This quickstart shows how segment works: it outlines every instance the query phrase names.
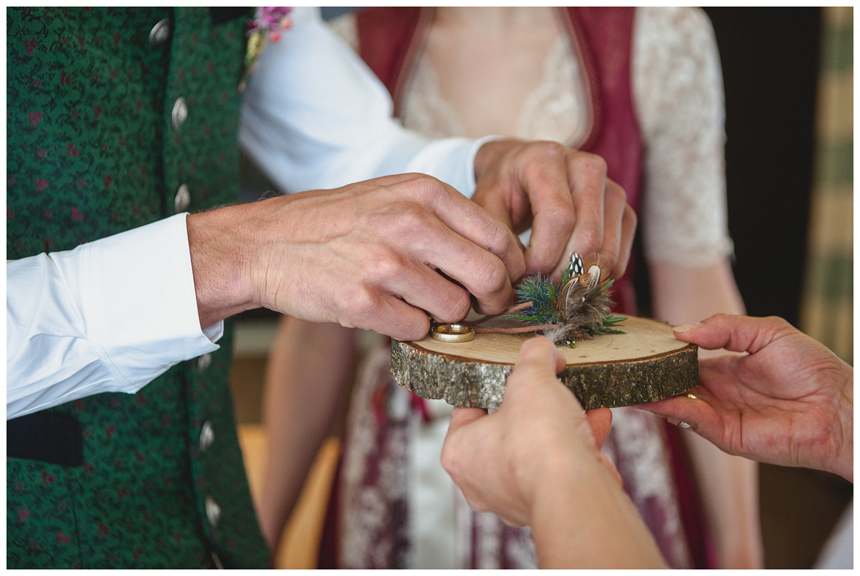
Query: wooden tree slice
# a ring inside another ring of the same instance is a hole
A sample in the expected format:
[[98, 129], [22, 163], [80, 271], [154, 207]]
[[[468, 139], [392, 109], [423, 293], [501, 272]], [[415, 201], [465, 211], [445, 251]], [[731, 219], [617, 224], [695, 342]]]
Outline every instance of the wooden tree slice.
[[[585, 409], [626, 406], [654, 401], [686, 392], [698, 384], [697, 346], [676, 340], [669, 325], [653, 320], [629, 317], [619, 328], [626, 333], [597, 336], [591, 341], [577, 341], [575, 348], [559, 346], [567, 358], [567, 365], [558, 378], [574, 392]], [[422, 398], [433, 399], [442, 398], [454, 406], [498, 409], [504, 395], [506, 379], [512, 371], [521, 344], [532, 335], [478, 333], [472, 341], [463, 343], [446, 343], [435, 340], [429, 335], [418, 342], [392, 341], [391, 358], [391, 374], [396, 381]]]

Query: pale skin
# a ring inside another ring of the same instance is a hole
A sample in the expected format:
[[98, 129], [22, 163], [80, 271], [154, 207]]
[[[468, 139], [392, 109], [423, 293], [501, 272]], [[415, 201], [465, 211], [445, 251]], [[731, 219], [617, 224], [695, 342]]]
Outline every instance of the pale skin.
[[[517, 118], [533, 87], [540, 82], [544, 58], [561, 31], [552, 9], [511, 7], [436, 7], [425, 50], [437, 73], [441, 95], [456, 110], [468, 136], [477, 137], [487, 134], [515, 135]], [[614, 240], [613, 226], [620, 226], [622, 235], [635, 228], [635, 216], [617, 207], [621, 201], [601, 159], [593, 156], [569, 170], [570, 175], [593, 184], [570, 187], [581, 192], [553, 198], [556, 208], [547, 203], [547, 214], [574, 214], [577, 222], [565, 238], [543, 236], [553, 230], [551, 223], [532, 211], [537, 197], [517, 193], [518, 183], [508, 187], [510, 173], [494, 178], [501, 189], [511, 191], [501, 195], [479, 183], [472, 199], [518, 234], [529, 227], [534, 217], [532, 240], [525, 254], [526, 274], [551, 273], [557, 280], [570, 252], [585, 254], [599, 247], [612, 259]], [[307, 398], [298, 388], [307, 386], [308, 380], [294, 381], [307, 371], [290, 363], [292, 358], [316, 367], [340, 357], [351, 358], [355, 351], [342, 348], [311, 349], [306, 340], [312, 328], [292, 319], [281, 323], [279, 340], [284, 345], [274, 348], [266, 386], [296, 389], [295, 393], [273, 392], [269, 396], [287, 402], [267, 409], [272, 416], [266, 420], [270, 435], [284, 441], [270, 444], [269, 461], [275, 463], [264, 483], [263, 500], [268, 503], [260, 518], [264, 534], [275, 544], [297, 498], [302, 483], [286, 477], [289, 473], [304, 478], [309, 468], [282, 464], [286, 461], [310, 463], [332, 422], [310, 420], [297, 398]], [[757, 470], [755, 463], [724, 454], [692, 433], [686, 435], [722, 566], [729, 568], [761, 568], [763, 555], [758, 517]], [[705, 268], [689, 268], [666, 262], [649, 262], [654, 317], [675, 324], [698, 321], [716, 312], [743, 313], [744, 308], [727, 258]], [[346, 379], [325, 376], [328, 371], [312, 377], [315, 401], [328, 403], [325, 413], [334, 414], [340, 394], [349, 384]], [[620, 250], [611, 277], [620, 277], [629, 260]], [[332, 335], [332, 327], [322, 328], [335, 344], [351, 345], [352, 337]], [[306, 443], [286, 439], [291, 434], [302, 434]], [[619, 244], [626, 245], [633, 238], [621, 237]], [[554, 265], [540, 264], [558, 256]], [[550, 257], [539, 257], [552, 246]], [[534, 172], [533, 178], [544, 179], [544, 175]]]
[[[249, 308], [266, 307], [291, 316], [294, 329], [279, 336], [285, 356], [274, 355], [269, 377], [297, 385], [267, 386], [266, 420], [270, 437], [284, 440], [271, 442], [260, 518], [262, 529], [273, 548], [300, 490], [303, 479], [333, 415], [353, 350], [351, 328], [362, 328], [405, 340], [421, 339], [429, 329], [429, 316], [444, 323], [462, 319], [472, 307], [489, 314], [503, 311], [512, 301], [511, 284], [525, 274], [527, 266], [560, 274], [571, 237], [577, 236], [611, 261], [626, 267], [637, 220], [622, 188], [605, 177], [605, 163], [597, 156], [568, 149], [556, 143], [501, 140], [485, 144], [474, 158], [477, 189], [490, 207], [486, 210], [430, 176], [411, 174], [384, 177], [331, 190], [312, 191], [188, 216], [187, 225], [201, 328]], [[525, 227], [533, 223], [543, 231], [525, 252], [506, 224]], [[313, 410], [305, 383], [311, 377], [298, 360], [305, 360], [318, 384]], [[324, 359], [314, 343], [322, 338], [331, 344]]]
[[[257, 504], [257, 514], [262, 530], [272, 549], [276, 549], [280, 535], [299, 496], [307, 474], [336, 414], [342, 389], [350, 379], [357, 348], [355, 342], [357, 331], [333, 323], [315, 324], [283, 316], [272, 348], [280, 352], [271, 356], [267, 368], [263, 416], [268, 438], [277, 438], [277, 442], [270, 441], [267, 446], [267, 466], [262, 495]], [[333, 349], [339, 354], [338, 361], [331, 361], [327, 353]]]
[[689, 424], [694, 432], [726, 452], [781, 466], [797, 466], [829, 471], [853, 482], [853, 368], [817, 341], [802, 333], [781, 318], [752, 318], [720, 314], [699, 323], [675, 327], [675, 334], [678, 339], [709, 349], [725, 348], [742, 354], [700, 360], [700, 385], [691, 391], [694, 397], [681, 396], [639, 406], [677, 422], [682, 421]]
[[[763, 545], [761, 539], [758, 498], [758, 468], [755, 462], [726, 454], [696, 435], [684, 430], [683, 435], [700, 485], [703, 501], [722, 567], [755, 568], [763, 566]], [[674, 325], [697, 321], [719, 312], [742, 314], [745, 310], [728, 261], [724, 259], [706, 268], [690, 268], [666, 262], [654, 262], [649, 264], [652, 292], [654, 317]], [[700, 358], [722, 355], [725, 351], [700, 351]]]
[[507, 381], [505, 397], [499, 410], [488, 416], [486, 411], [473, 408], [455, 408], [442, 453], [442, 463], [474, 509], [497, 513], [508, 525], [531, 525], [540, 568], [665, 568], [665, 564], [651, 535], [622, 489], [618, 473], [599, 449], [609, 430], [611, 412], [605, 408], [585, 413], [573, 395], [555, 376], [565, 365], [565, 358], [544, 336], [526, 340], [519, 352], [515, 369]]
[[[584, 568], [658, 567], [661, 560], [649, 532], [629, 514], [632, 508], [612, 475], [610, 465], [598, 456], [597, 448], [605, 437], [607, 420], [598, 410], [586, 414], [554, 376], [565, 364], [547, 340], [535, 338], [524, 343], [500, 409], [491, 416], [478, 409], [455, 408], [442, 456], [443, 464], [473, 507], [498, 513], [507, 523], [532, 526], [541, 567]], [[756, 460], [787, 466], [803, 466], [835, 473], [853, 482], [853, 368], [817, 342], [778, 318], [756, 318], [719, 314], [700, 323], [675, 327], [676, 337], [711, 350], [721, 348], [741, 353], [700, 360], [700, 385], [693, 390], [695, 399], [684, 395], [640, 406], [677, 422], [685, 421], [700, 435], [723, 450]]]
[[[549, 271], [560, 278], [561, 268], [567, 265], [565, 253], [572, 238], [591, 251], [598, 251], [614, 264], [613, 273], [622, 273], [628, 261], [636, 224], [635, 214], [626, 202], [623, 190], [605, 176], [605, 163], [598, 157], [549, 143], [524, 144], [513, 139], [487, 143], [476, 156], [477, 196], [491, 206], [486, 212], [471, 201], [474, 210], [499, 216], [496, 222], [508, 231], [502, 221], [517, 227], [533, 225], [536, 231], [530, 247], [520, 254], [526, 267]], [[265, 419], [269, 437], [280, 439], [269, 442], [268, 463], [259, 518], [264, 535], [274, 547], [294, 505], [313, 458], [328, 430], [349, 371], [349, 363], [354, 354], [354, 334], [342, 326], [298, 321], [300, 315], [283, 320], [267, 373]], [[401, 223], [398, 234], [391, 237], [395, 246], [405, 248], [411, 233], [435, 253], [440, 250], [439, 242], [428, 242], [420, 229]], [[356, 259], [356, 269], [369, 262], [364, 253], [350, 248], [342, 252]], [[433, 313], [438, 320], [453, 321], [462, 319], [468, 311], [468, 305], [446, 320]], [[377, 332], [392, 335], [390, 320], [381, 320]], [[313, 293], [339, 286], [354, 279], [346, 278], [331, 285], [314, 287]], [[510, 278], [517, 280], [527, 272], [521, 267], [508, 269]], [[404, 339], [421, 339], [430, 325], [421, 324], [421, 331]], [[505, 212], [507, 206], [527, 206], [526, 210]], [[308, 222], [307, 229], [317, 231], [320, 225]], [[475, 269], [474, 264], [461, 267], [463, 273]], [[384, 226], [374, 223], [373, 231], [385, 230]], [[437, 266], [451, 276], [451, 267]], [[313, 343], [324, 339], [327, 343], [324, 348]], [[324, 261], [314, 257], [316, 265]], [[315, 404], [310, 410], [305, 402]]]
[[[605, 178], [605, 163], [595, 155], [569, 150], [556, 143], [505, 140], [486, 143], [474, 158], [477, 189], [491, 209], [485, 210], [442, 182], [426, 175], [408, 174], [383, 177], [331, 190], [314, 191], [191, 215], [187, 224], [199, 314], [202, 328], [244, 310], [264, 306], [311, 322], [335, 322], [343, 326], [364, 328], [405, 340], [420, 339], [430, 329], [427, 314], [445, 323], [462, 319], [471, 307], [470, 295], [478, 312], [491, 314], [503, 311], [512, 301], [511, 283], [524, 275], [527, 266], [559, 273], [566, 260], [565, 246], [575, 234], [590, 242], [589, 251], [600, 251], [609, 261], [627, 263], [636, 219], [621, 187]], [[510, 222], [527, 216], [514, 212], [504, 215], [503, 208], [526, 204], [529, 216], [544, 231], [523, 255], [518, 240], [498, 217]], [[460, 286], [444, 279], [437, 270], [458, 281]]]
[[[622, 188], [606, 177], [606, 166], [601, 158], [548, 142], [524, 143], [512, 139], [486, 143], [475, 157], [476, 190], [474, 203], [461, 195], [456, 205], [471, 204], [471, 211], [490, 216], [509, 235], [508, 223], [516, 229], [533, 226], [535, 231], [530, 247], [523, 252], [513, 236], [521, 262], [507, 252], [499, 253], [514, 263], [505, 266], [506, 305], [511, 302], [510, 283], [522, 277], [529, 268], [560, 277], [569, 256], [570, 242], [577, 242], [584, 252], [598, 251], [614, 264], [612, 273], [619, 274], [627, 267], [637, 221]], [[414, 316], [418, 330], [394, 334], [395, 318], [368, 311], [364, 324], [348, 319], [314, 318], [299, 310], [281, 323], [278, 346], [274, 347], [267, 378], [265, 418], [269, 436], [280, 440], [269, 442], [267, 475], [264, 480], [260, 523], [264, 534], [274, 548], [298, 496], [304, 477], [330, 425], [349, 370], [348, 363], [354, 352], [354, 337], [346, 328], [359, 327], [406, 340], [423, 338], [430, 326], [425, 313], [416, 312]], [[298, 240], [302, 251], [309, 251], [305, 261], [337, 276], [310, 285], [297, 297], [326, 299], [326, 292], [350, 296], [352, 282], [366, 282], [367, 265], [376, 259], [367, 256], [368, 239], [390, 231], [380, 253], [396, 256], [407, 250], [412, 237], [419, 249], [430, 249], [423, 255], [436, 257], [444, 245], [428, 239], [423, 228], [396, 219], [391, 225], [374, 220], [364, 232], [335, 237], [336, 253], [345, 260], [334, 266], [331, 255], [333, 248], [316, 240]], [[497, 263], [494, 259], [469, 249], [484, 260], [443, 265], [433, 260], [432, 264], [468, 288], [468, 275]], [[324, 199], [348, 214], [355, 211], [349, 200], [340, 197], [355, 193], [370, 194], [364, 185], [359, 189], [349, 187], [308, 197], [311, 214]], [[469, 310], [469, 292], [451, 284], [445, 287], [462, 306], [443, 316], [443, 309], [422, 308], [439, 320], [452, 323], [463, 318]], [[470, 290], [480, 310], [489, 313], [496, 301], [485, 303], [498, 293], [490, 289], [484, 297]], [[383, 266], [391, 280], [422, 265], [414, 260], [411, 267]], [[299, 220], [310, 233], [319, 234], [330, 223]], [[433, 291], [445, 285], [441, 276], [431, 276]], [[324, 214], [336, 222], [345, 217], [332, 211]], [[460, 222], [451, 225], [466, 232], [471, 224]], [[360, 240], [357, 247], [344, 243], [351, 237]], [[331, 344], [323, 347], [311, 343], [324, 339]], [[383, 203], [380, 208], [386, 215], [393, 209]], [[311, 412], [306, 407], [306, 401], [318, 404]], [[323, 321], [336, 322], [341, 326], [314, 324]], [[394, 202], [390, 194], [385, 193], [385, 202]], [[406, 298], [417, 309], [424, 306]], [[379, 287], [380, 298], [385, 298], [385, 289]], [[489, 230], [507, 238], [492, 226]], [[314, 386], [306, 386], [310, 374]], [[282, 300], [289, 302], [291, 297], [288, 292]], [[294, 225], [283, 222], [284, 230]]]
[[[241, 311], [262, 306], [314, 322], [335, 322], [347, 327], [362, 327], [406, 339], [420, 338], [430, 328], [426, 312], [443, 321], [454, 321], [464, 316], [470, 307], [470, 293], [484, 310], [503, 311], [511, 299], [511, 282], [523, 272], [525, 260], [509, 230], [450, 187], [430, 177], [415, 174], [384, 177], [331, 190], [307, 192], [188, 216], [188, 232], [201, 327]], [[435, 272], [440, 269], [463, 285], [458, 287]]]

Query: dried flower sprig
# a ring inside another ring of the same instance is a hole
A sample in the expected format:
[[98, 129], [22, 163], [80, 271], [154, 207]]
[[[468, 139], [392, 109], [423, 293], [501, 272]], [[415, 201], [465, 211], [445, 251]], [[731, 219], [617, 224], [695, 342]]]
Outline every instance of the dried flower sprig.
[[574, 253], [568, 266], [563, 272], [560, 288], [552, 280], [539, 275], [521, 281], [516, 290], [518, 303], [532, 302], [519, 315], [506, 317], [535, 326], [540, 326], [538, 330], [555, 343], [565, 342], [572, 347], [576, 340], [591, 340], [595, 335], [624, 333], [616, 326], [627, 318], [611, 314], [610, 309], [613, 304], [609, 297], [609, 291], [614, 281], [608, 278], [609, 267], [606, 261], [597, 253], [591, 254], [584, 259], [578, 253]]
[[[576, 340], [591, 340], [595, 335], [612, 334], [624, 334], [617, 326], [628, 318], [612, 314], [610, 308], [615, 304], [609, 298], [609, 291], [614, 281], [608, 278], [609, 266], [605, 259], [595, 252], [583, 259], [578, 253], [573, 253], [569, 264], [563, 272], [560, 287], [549, 278], [538, 275], [524, 279], [516, 288], [517, 304], [500, 314], [486, 316], [478, 320], [458, 323], [473, 329], [475, 333], [505, 333], [509, 334], [535, 332], [543, 334], [556, 344], [562, 342], [574, 348]], [[486, 322], [500, 316], [526, 325], [517, 327], [480, 327]]]
[[495, 316], [488, 316], [480, 320], [461, 323], [474, 328], [475, 333], [520, 333], [535, 332], [542, 333], [555, 343], [563, 342], [574, 348], [576, 340], [591, 340], [595, 335], [624, 333], [617, 326], [627, 318], [611, 314], [610, 309], [614, 304], [609, 298], [609, 291], [614, 281], [608, 279], [609, 265], [597, 252], [583, 259], [578, 253], [574, 253], [568, 266], [563, 272], [560, 287], [549, 278], [538, 275], [524, 279], [516, 289], [518, 303], [502, 314], [506, 318], [527, 324], [521, 327], [477, 327]]

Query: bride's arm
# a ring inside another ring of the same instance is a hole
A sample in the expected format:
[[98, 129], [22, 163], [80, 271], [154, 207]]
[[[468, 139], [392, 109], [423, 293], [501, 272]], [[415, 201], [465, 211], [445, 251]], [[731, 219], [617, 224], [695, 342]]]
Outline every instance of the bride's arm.
[[273, 345], [265, 379], [264, 418], [267, 435], [267, 460], [262, 496], [258, 506], [258, 517], [264, 534], [273, 550], [277, 547], [282, 532], [298, 498], [309, 470], [320, 447], [331, 427], [343, 394], [347, 389], [354, 362], [356, 347], [356, 330], [335, 324], [317, 324], [284, 316], [279, 324], [277, 336]]
[[[644, 212], [641, 219], [652, 288], [654, 317], [675, 324], [695, 322], [719, 312], [744, 314], [744, 306], [729, 263], [732, 247], [727, 228], [724, 161], [724, 110], [722, 80], [717, 49], [712, 29], [703, 12], [689, 8], [639, 8], [637, 16], [634, 59], [634, 91], [646, 144]], [[694, 434], [685, 434], [722, 568], [762, 568], [763, 553], [759, 522], [757, 466], [754, 462], [728, 455]]]

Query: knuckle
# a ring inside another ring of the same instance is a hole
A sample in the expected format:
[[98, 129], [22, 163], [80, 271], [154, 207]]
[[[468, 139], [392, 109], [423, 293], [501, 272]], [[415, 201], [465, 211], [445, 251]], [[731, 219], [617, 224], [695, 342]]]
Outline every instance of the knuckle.
[[542, 156], [555, 160], [565, 159], [570, 151], [566, 146], [557, 142], [549, 141], [542, 141], [535, 143], [535, 151]]
[[487, 261], [482, 265], [477, 268], [476, 279], [477, 287], [482, 293], [487, 294], [501, 292], [504, 288], [508, 280], [508, 274], [503, 264], [495, 259]]
[[598, 230], [593, 229], [581, 230], [581, 232], [577, 238], [577, 246], [574, 248], [582, 254], [587, 254], [598, 251], [602, 246], [602, 242], [603, 238], [600, 235]]
[[605, 178], [607, 171], [607, 164], [604, 158], [595, 154], [587, 153], [580, 153], [574, 159], [575, 169], [588, 175], [596, 177]]
[[376, 283], [386, 284], [387, 283], [402, 273], [405, 266], [403, 257], [393, 249], [386, 248], [377, 252], [365, 261], [365, 272], [372, 281]]
[[768, 316], [766, 319], [773, 324], [774, 328], [778, 331], [794, 330], [794, 328], [790, 322], [785, 319], [781, 317], [775, 316]]
[[440, 305], [440, 309], [438, 313], [439, 319], [444, 322], [455, 322], [464, 318], [468, 313], [471, 307], [471, 303], [468, 292], [461, 288], [455, 286], [451, 286]]
[[424, 211], [421, 206], [412, 202], [403, 202], [398, 204], [392, 212], [395, 222], [402, 228], [414, 226], [422, 222], [424, 218]]
[[497, 255], [506, 253], [514, 247], [514, 237], [507, 227], [498, 222], [494, 221], [488, 224], [488, 228], [485, 235], [486, 246], [487, 250]]
[[636, 213], [629, 204], [626, 203], [623, 218], [624, 222], [635, 227], [638, 225], [638, 217]]
[[431, 225], [431, 217], [425, 208], [415, 201], [400, 202], [389, 211], [388, 217], [385, 222], [379, 222], [374, 224], [375, 229], [383, 234], [398, 245], [403, 243], [408, 238], [427, 233]]
[[407, 340], [420, 340], [427, 334], [430, 328], [430, 323], [426, 315], [422, 313], [409, 314], [408, 317], [400, 318], [392, 309], [392, 324], [399, 324], [402, 320], [402, 337], [398, 339]]
[[524, 150], [524, 158], [528, 161], [526, 166], [536, 168], [548, 164], [554, 164], [565, 165], [568, 161], [568, 155], [572, 151], [561, 143], [550, 141], [538, 141], [527, 144]]
[[344, 299], [344, 305], [350, 316], [354, 317], [358, 322], [363, 323], [375, 316], [378, 310], [379, 298], [376, 290], [364, 282], [360, 282], [345, 294]]
[[458, 459], [449, 441], [444, 444], [441, 456], [441, 466], [453, 477], [457, 477], [459, 471], [458, 466]]
[[572, 230], [576, 221], [576, 215], [573, 207], [566, 204], [557, 199], [547, 209], [545, 213], [547, 221], [552, 228], [550, 229], [567, 230]]
[[416, 197], [422, 200], [426, 203], [432, 203], [448, 193], [446, 187], [436, 178], [426, 174], [415, 173], [410, 181], [412, 190]]
[[627, 194], [624, 188], [618, 184], [613, 181], [608, 181], [606, 189], [606, 196], [615, 202], [622, 203], [626, 204], [627, 200]]

